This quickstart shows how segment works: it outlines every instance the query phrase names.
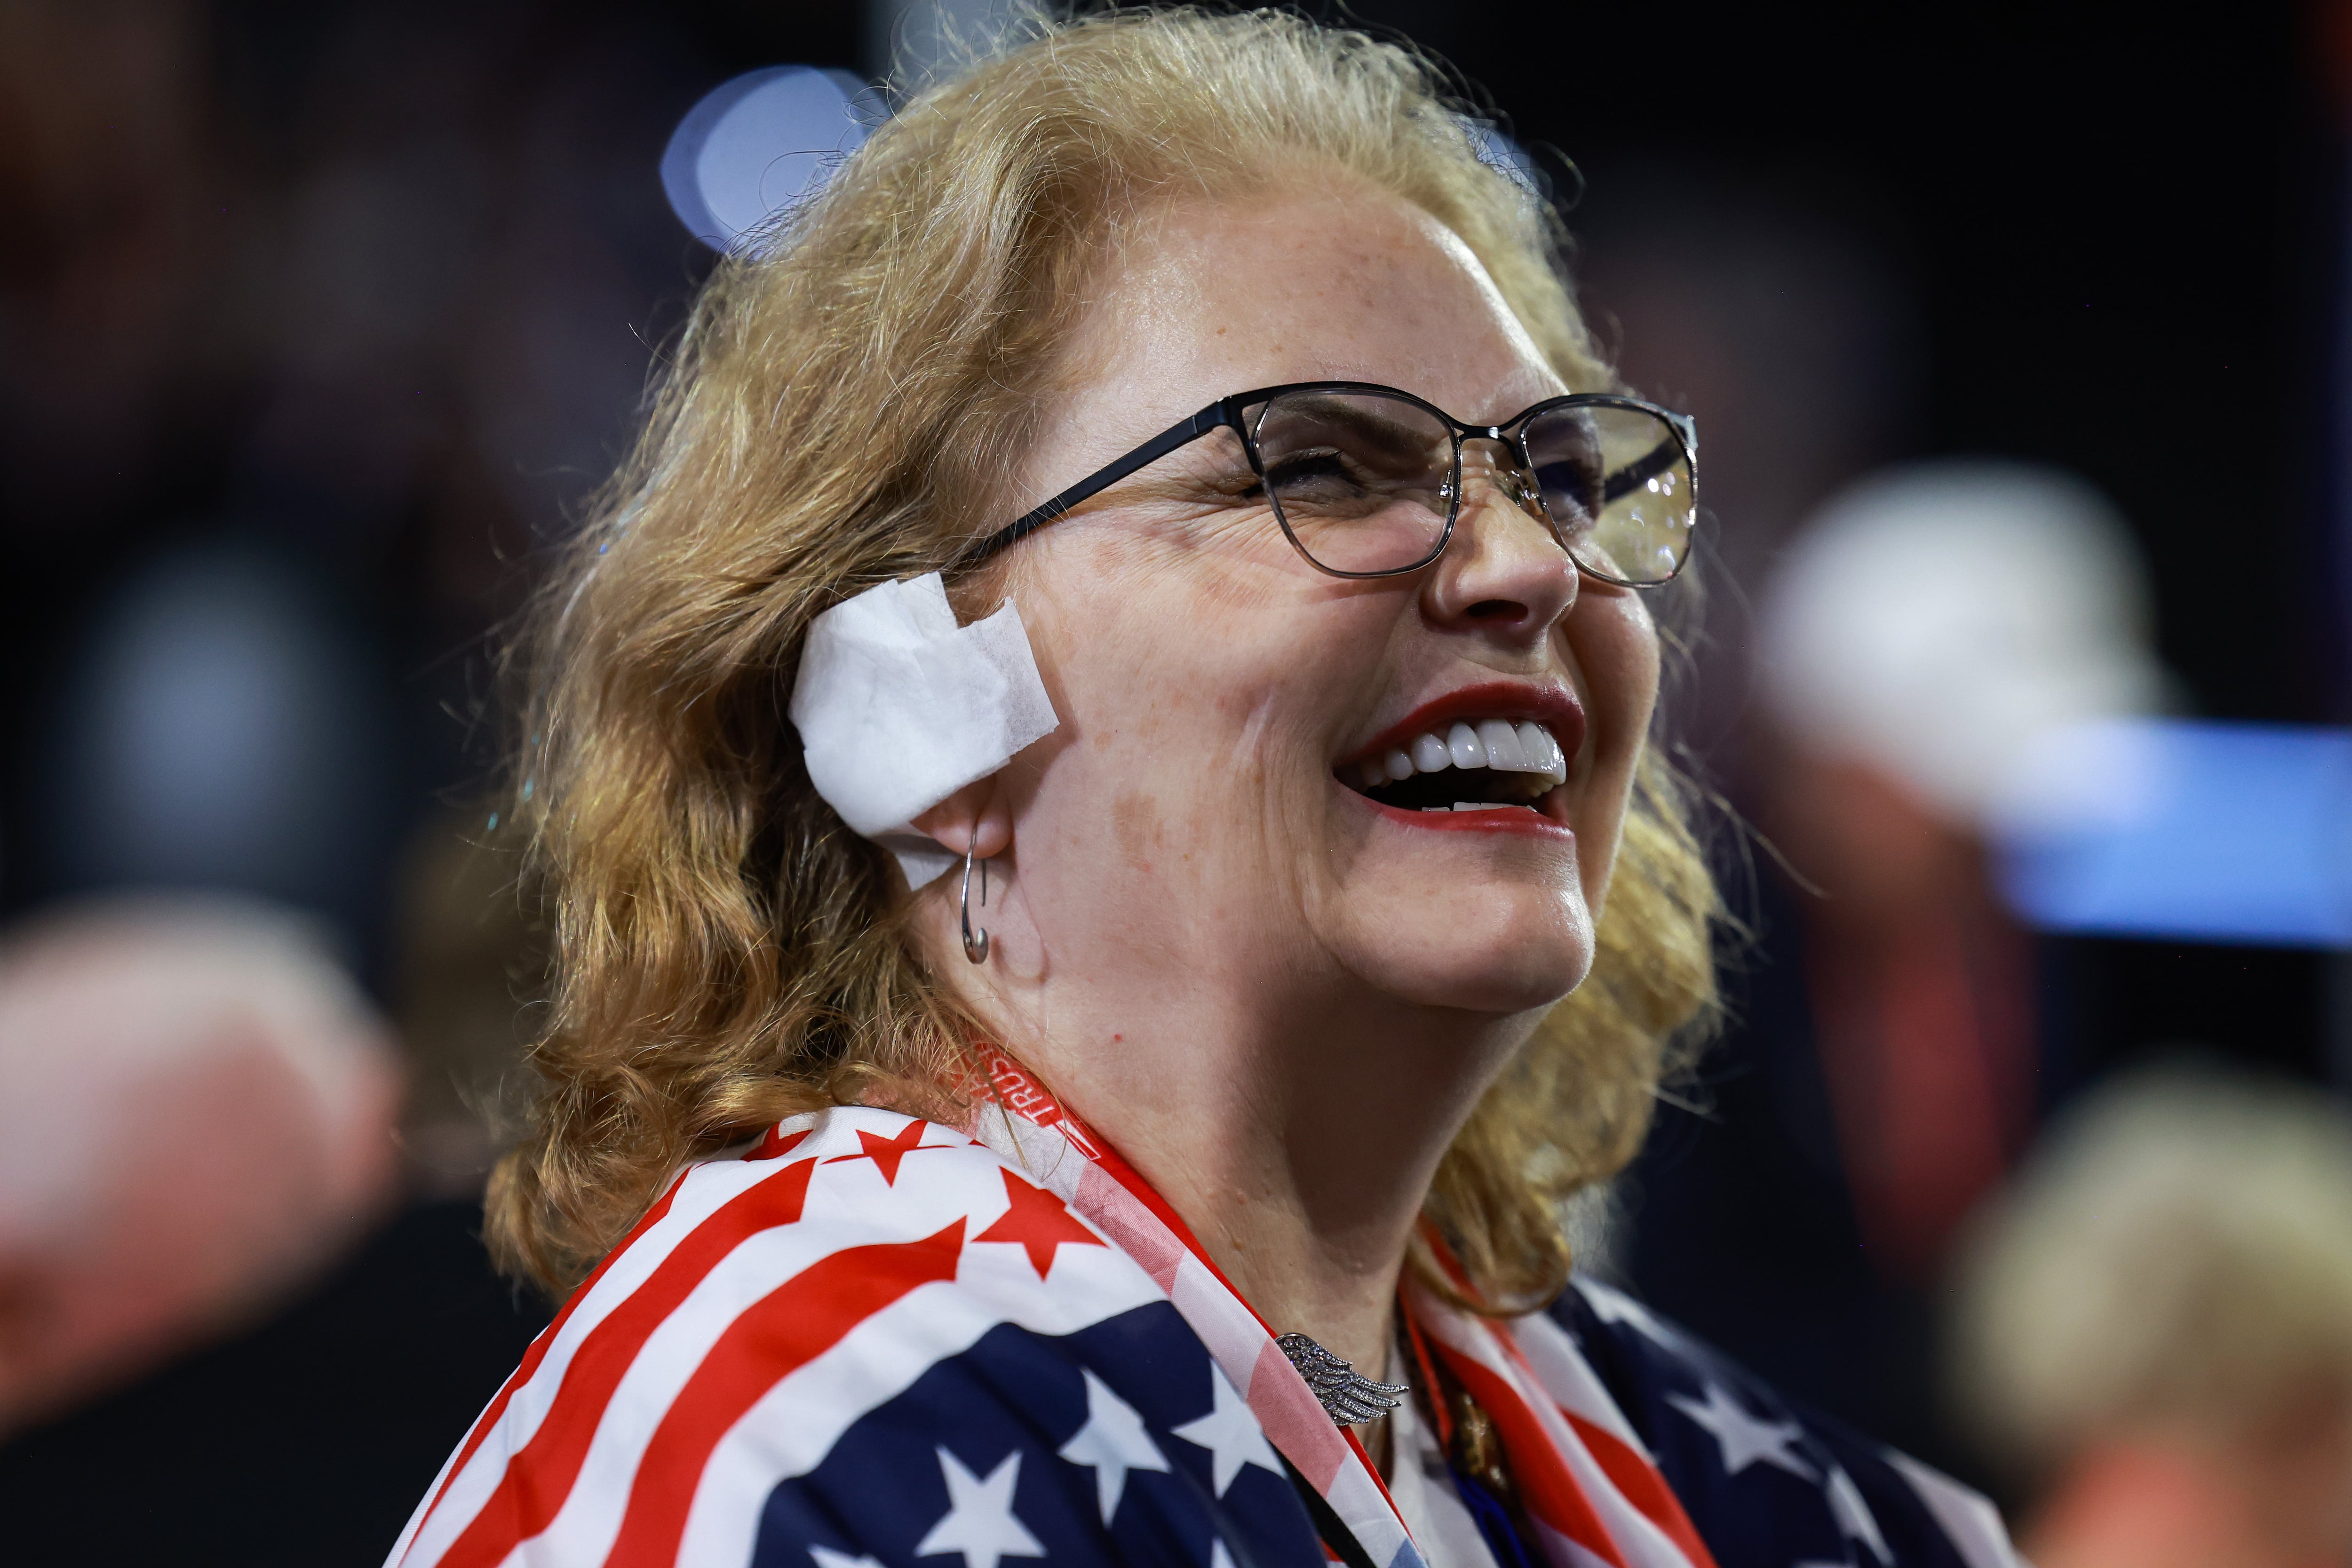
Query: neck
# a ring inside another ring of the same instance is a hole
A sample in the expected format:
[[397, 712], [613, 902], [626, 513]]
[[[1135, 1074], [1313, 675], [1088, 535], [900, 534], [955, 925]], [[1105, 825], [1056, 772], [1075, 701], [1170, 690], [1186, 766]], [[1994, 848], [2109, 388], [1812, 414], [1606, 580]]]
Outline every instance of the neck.
[[1438, 1163], [1494, 1075], [1532, 1030], [1534, 1015], [1503, 1017], [1409, 1006], [1370, 995], [1234, 1005], [1202, 986], [1171, 986], [1143, 1002], [1113, 1003], [1084, 986], [1061, 995], [1048, 984], [1014, 1009], [1022, 1020], [1003, 1037], [1067, 1106], [1111, 1142], [1193, 1230], [1213, 1260], [1276, 1332], [1301, 1331], [1376, 1379], [1387, 1371], [1393, 1299], [1409, 1242]]

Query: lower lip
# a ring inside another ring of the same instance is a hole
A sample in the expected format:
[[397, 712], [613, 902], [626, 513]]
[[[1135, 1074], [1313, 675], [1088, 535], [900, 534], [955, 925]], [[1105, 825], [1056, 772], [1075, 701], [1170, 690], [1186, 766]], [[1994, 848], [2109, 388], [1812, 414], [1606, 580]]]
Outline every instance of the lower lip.
[[1547, 840], [1574, 840], [1573, 829], [1536, 810], [1515, 806], [1470, 811], [1416, 811], [1391, 806], [1334, 782], [1337, 788], [1384, 818], [1405, 826], [1425, 830], [1524, 836]]

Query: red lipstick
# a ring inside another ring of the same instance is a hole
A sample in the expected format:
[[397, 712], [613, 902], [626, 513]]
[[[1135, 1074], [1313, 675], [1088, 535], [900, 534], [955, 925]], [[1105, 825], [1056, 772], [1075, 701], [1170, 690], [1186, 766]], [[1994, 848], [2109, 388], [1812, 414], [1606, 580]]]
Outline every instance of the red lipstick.
[[1533, 720], [1549, 730], [1572, 764], [1581, 747], [1586, 723], [1583, 709], [1571, 689], [1565, 685], [1490, 681], [1459, 689], [1423, 704], [1363, 746], [1337, 761], [1336, 772], [1391, 750], [1405, 748], [1419, 734], [1431, 731], [1441, 735], [1454, 722], [1486, 719]]

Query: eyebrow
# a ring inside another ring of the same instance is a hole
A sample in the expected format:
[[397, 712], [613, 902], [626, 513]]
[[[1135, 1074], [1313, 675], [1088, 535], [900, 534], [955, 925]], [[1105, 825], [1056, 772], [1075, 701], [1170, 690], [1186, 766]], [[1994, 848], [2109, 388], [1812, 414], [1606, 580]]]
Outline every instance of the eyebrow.
[[1373, 411], [1342, 401], [1343, 395], [1338, 395], [1306, 403], [1305, 412], [1317, 419], [1340, 426], [1369, 437], [1377, 438], [1377, 444], [1390, 451], [1409, 456], [1417, 445], [1412, 430], [1399, 420], [1381, 416]]

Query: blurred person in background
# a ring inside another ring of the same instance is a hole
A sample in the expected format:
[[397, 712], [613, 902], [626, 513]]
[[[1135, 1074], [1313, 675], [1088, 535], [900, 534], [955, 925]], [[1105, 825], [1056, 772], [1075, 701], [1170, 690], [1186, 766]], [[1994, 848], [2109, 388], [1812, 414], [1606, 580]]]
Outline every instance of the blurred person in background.
[[2038, 1568], [2337, 1568], [2352, 1560], [2352, 1121], [2340, 1101], [2311, 1089], [2179, 1067], [2145, 1070], [2097, 1090], [2055, 1128], [1964, 1249], [1950, 1373], [1955, 1398], [1991, 1456], [2027, 1481], [2038, 1501], [2024, 1542]]
[[257, 1320], [340, 1256], [383, 1212], [394, 1195], [401, 1075], [391, 1034], [306, 921], [257, 902], [192, 896], [107, 901], [58, 911], [0, 936], [0, 1436], [110, 1389], [198, 1344]]
[[[545, 1318], [497, 1281], [478, 1241], [489, 1142], [478, 1112], [518, 1053], [516, 1010], [534, 974], [509, 879], [472, 854], [434, 796], [477, 776], [466, 724], [482, 707], [469, 648], [528, 582], [517, 559], [564, 527], [562, 502], [604, 462], [643, 388], [648, 343], [700, 264], [664, 204], [655, 167], [663, 138], [731, 45], [667, 7], [422, 6], [359, 0], [289, 8], [200, 0], [26, 0], [0, 6], [0, 921], [30, 921], [138, 889], [236, 890], [320, 921], [351, 975], [398, 1019], [409, 1097], [373, 1113], [387, 1172], [370, 1199], [334, 1222], [346, 1194], [281, 1114], [299, 1098], [261, 1096], [249, 1116], [170, 1123], [151, 1145], [180, 1159], [184, 1191], [118, 1192], [14, 1215], [83, 1214], [80, 1245], [8, 1232], [7, 1363], [59, 1370], [19, 1400], [11, 1373], [0, 1485], [13, 1549], [37, 1560], [298, 1563], [375, 1560], [448, 1445]], [[174, 1007], [144, 1005], [88, 1063], [133, 1137], [184, 1081], [236, 1068], [269, 1079], [224, 1033], [164, 1047]], [[14, 1142], [56, 1191], [144, 1173], [79, 1100], [43, 1139]], [[188, 1204], [132, 1290], [111, 1204], [133, 1217]], [[47, 1102], [8, 1079], [0, 1138]], [[285, 1202], [271, 1223], [233, 1221], [226, 1205]]]
[[1932, 1299], [1956, 1225], [2002, 1176], [2032, 1134], [2047, 1086], [2039, 951], [1998, 895], [1990, 836], [2016, 802], [2012, 784], [2042, 740], [2083, 721], [2147, 710], [2163, 697], [2143, 572], [2131, 534], [2108, 503], [2078, 477], [2053, 468], [1991, 460], [1948, 459], [1887, 469], [1848, 487], [1798, 530], [1755, 597], [1759, 707], [1747, 749], [1746, 800], [1764, 837], [1755, 879], [1759, 945], [1735, 965], [1732, 1037], [1706, 1066], [1700, 1121], [1670, 1110], [1628, 1190], [1631, 1274], [1654, 1301], [1842, 1411], [1948, 1463], [1964, 1458], [1937, 1416], [1932, 1380]]
[[1958, 1220], [2000, 1177], [2034, 1124], [2040, 1071], [2031, 942], [1999, 898], [1989, 851], [1999, 819], [2021, 808], [2010, 796], [2040, 742], [2084, 721], [2148, 711], [2163, 695], [2138, 552], [2120, 517], [2086, 482], [2059, 470], [1984, 460], [1946, 460], [1879, 474], [1841, 494], [1797, 538], [1759, 597], [1759, 659], [1773, 740], [1759, 805], [1765, 833], [1820, 896], [1803, 902], [1805, 980], [1847, 1180], [1866, 1247], [1886, 1279], [1911, 1286], [1932, 1280]]

